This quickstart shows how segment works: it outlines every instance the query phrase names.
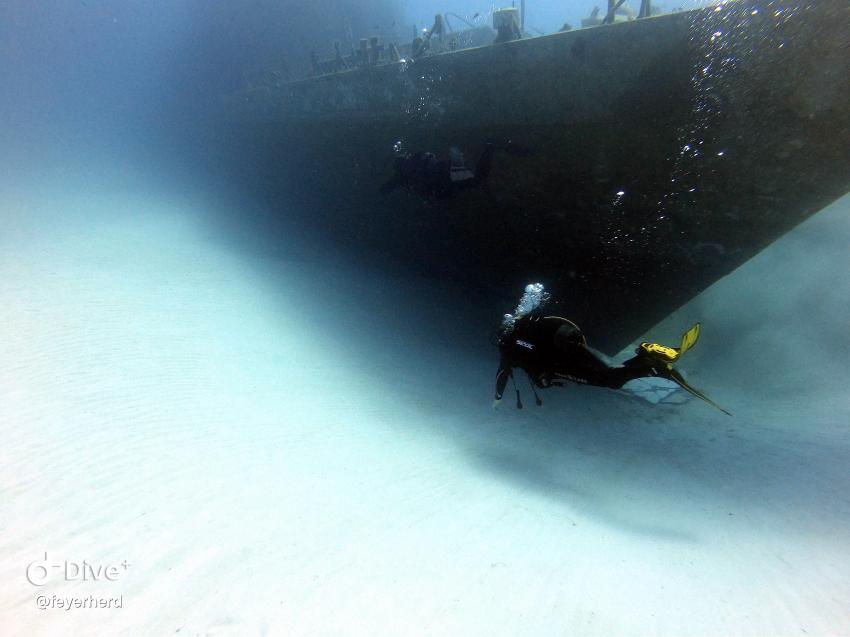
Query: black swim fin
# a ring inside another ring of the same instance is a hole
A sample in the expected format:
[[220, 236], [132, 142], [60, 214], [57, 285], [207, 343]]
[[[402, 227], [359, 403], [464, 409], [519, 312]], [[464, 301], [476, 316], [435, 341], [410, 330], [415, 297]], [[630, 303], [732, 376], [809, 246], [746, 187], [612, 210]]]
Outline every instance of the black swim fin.
[[727, 415], [732, 417], [732, 414], [720, 406], [700, 391], [693, 387], [684, 379], [680, 373], [671, 366], [668, 366], [667, 372], [665, 375], [691, 394], [697, 397], [718, 409]]

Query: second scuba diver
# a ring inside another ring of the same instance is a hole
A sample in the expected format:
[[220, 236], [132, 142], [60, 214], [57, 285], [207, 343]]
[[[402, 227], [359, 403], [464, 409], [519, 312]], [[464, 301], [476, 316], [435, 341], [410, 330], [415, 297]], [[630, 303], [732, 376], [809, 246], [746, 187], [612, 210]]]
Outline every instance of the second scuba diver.
[[396, 157], [393, 166], [393, 176], [381, 186], [380, 191], [382, 195], [387, 195], [402, 187], [410, 194], [415, 194], [429, 199], [438, 200], [450, 198], [460, 191], [485, 187], [491, 171], [494, 155], [498, 151], [502, 151], [513, 157], [525, 157], [533, 153], [527, 148], [508, 140], [501, 142], [487, 141], [473, 170], [467, 166], [463, 152], [456, 146], [451, 147], [445, 159], [430, 152], [405, 153]]
[[395, 159], [393, 177], [383, 184], [380, 191], [384, 196], [403, 186], [409, 192], [436, 199], [448, 198], [460, 190], [478, 187], [486, 181], [490, 172], [494, 150], [493, 144], [487, 143], [473, 172], [466, 166], [463, 153], [455, 146], [449, 150], [448, 162], [429, 152], [408, 153]]

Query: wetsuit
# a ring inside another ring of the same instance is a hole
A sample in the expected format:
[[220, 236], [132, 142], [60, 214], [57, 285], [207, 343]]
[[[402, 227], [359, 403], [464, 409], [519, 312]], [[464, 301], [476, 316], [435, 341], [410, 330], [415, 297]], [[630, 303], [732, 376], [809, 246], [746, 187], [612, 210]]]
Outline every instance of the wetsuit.
[[463, 155], [455, 148], [451, 149], [449, 161], [438, 158], [431, 152], [409, 154], [396, 159], [394, 167], [395, 173], [391, 179], [382, 185], [380, 192], [385, 195], [400, 187], [405, 187], [408, 191], [439, 199], [452, 196], [456, 191], [481, 185], [489, 176], [494, 150], [492, 144], [487, 144], [473, 172], [463, 166]]
[[514, 367], [523, 368], [537, 387], [563, 386], [565, 381], [611, 388], [620, 388], [627, 382], [636, 378], [663, 375], [664, 371], [645, 358], [637, 355], [620, 366], [612, 367], [608, 365], [587, 347], [585, 338], [578, 327], [570, 321], [561, 317], [532, 315], [517, 321], [512, 331], [501, 338], [500, 345], [501, 361], [496, 377], [496, 399], [500, 400]]

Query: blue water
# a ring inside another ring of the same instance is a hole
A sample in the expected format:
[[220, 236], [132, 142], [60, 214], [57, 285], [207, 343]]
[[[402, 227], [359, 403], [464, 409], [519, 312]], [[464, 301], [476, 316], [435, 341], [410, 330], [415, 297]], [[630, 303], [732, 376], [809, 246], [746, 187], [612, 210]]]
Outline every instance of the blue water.
[[[241, 22], [226, 5], [86, 2], [7, 3], [0, 14], [0, 321], [0, 633], [4, 635], [104, 634], [347, 635], [735, 635], [850, 634], [850, 428], [848, 334], [850, 199], [843, 197], [655, 326], [652, 340], [671, 341], [698, 319], [705, 329], [687, 364], [688, 377], [735, 415], [731, 418], [696, 400], [654, 406], [631, 395], [577, 385], [545, 393], [543, 407], [490, 406], [498, 354], [486, 339], [497, 320], [437, 273], [405, 271], [353, 255], [294, 222], [308, 212], [285, 200], [270, 202], [241, 183], [226, 183], [215, 169], [216, 131], [202, 106], [228, 90], [261, 56], [230, 45], [243, 37], [270, 51], [281, 26], [260, 29], [270, 4], [241, 7]], [[332, 6], [367, 23], [386, 7]], [[65, 562], [94, 564], [87, 579], [69, 576]], [[85, 604], [120, 599], [119, 608], [85, 608]], [[391, 6], [402, 21], [419, 7]], [[44, 579], [27, 566], [46, 564]]]

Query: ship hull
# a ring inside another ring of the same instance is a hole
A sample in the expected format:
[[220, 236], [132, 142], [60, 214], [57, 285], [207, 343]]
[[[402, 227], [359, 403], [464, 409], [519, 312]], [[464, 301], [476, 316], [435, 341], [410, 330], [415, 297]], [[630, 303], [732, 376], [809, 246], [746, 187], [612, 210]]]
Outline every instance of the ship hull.
[[[575, 319], [604, 351], [614, 353], [706, 287], [850, 189], [850, 5], [828, 0], [813, 7], [793, 2], [737, 2], [721, 7], [542, 37], [321, 77], [243, 96], [231, 109], [230, 130], [256, 150], [250, 172], [309, 206], [314, 226], [365, 252], [382, 253], [426, 271], [450, 277], [498, 303], [506, 303], [529, 280], [542, 280], [563, 303], [557, 310]], [[488, 141], [497, 149], [486, 184], [442, 199], [402, 188], [382, 197], [379, 187], [393, 175], [393, 147], [400, 143], [403, 149], [446, 155], [452, 146], [462, 149], [471, 167]]]

